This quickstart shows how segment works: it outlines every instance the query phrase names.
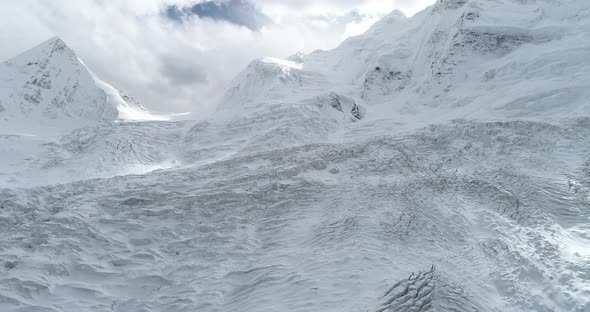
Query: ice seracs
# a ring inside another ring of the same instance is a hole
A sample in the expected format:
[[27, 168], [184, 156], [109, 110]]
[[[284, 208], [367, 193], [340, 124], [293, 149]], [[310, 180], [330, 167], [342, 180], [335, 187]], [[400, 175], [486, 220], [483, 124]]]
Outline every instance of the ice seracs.
[[[590, 3], [585, 0], [442, 0], [410, 18], [395, 11], [362, 35], [348, 39], [335, 49], [280, 59], [268, 58], [253, 61], [230, 85], [218, 112], [202, 120], [127, 122], [118, 117], [117, 122], [93, 123], [47, 140], [37, 136], [0, 133], [0, 311], [205, 311], [262, 311], [479, 312], [590, 312], [590, 182], [589, 35]], [[94, 88], [108, 103], [138, 105], [131, 97], [105, 84]], [[14, 110], [13, 102], [3, 102], [1, 110]], [[63, 78], [51, 88], [68, 85]]]

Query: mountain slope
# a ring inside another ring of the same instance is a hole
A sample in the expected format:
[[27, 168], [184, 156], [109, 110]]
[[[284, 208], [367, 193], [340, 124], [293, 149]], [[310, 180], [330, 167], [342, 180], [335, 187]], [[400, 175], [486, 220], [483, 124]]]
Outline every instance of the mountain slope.
[[[585, 312], [590, 310], [590, 107], [587, 103], [590, 61], [585, 55], [590, 45], [589, 3], [579, 0], [442, 0], [412, 18], [395, 11], [362, 35], [348, 39], [337, 49], [282, 60], [271, 58], [255, 61], [232, 82], [217, 114], [200, 121], [101, 122], [93, 117], [87, 126], [62, 132], [50, 141], [18, 134], [0, 135], [0, 253], [0, 311], [346, 311]], [[127, 102], [132, 101], [112, 88], [98, 88]], [[52, 88], [68, 86], [65, 79]], [[41, 150], [28, 154], [31, 145]]]
[[[129, 95], [117, 90], [94, 75], [68, 46], [59, 37], [54, 37], [23, 53], [0, 64], [0, 80], [2, 87], [0, 94], [0, 153], [2, 160], [0, 164], [0, 185], [13, 186], [26, 186], [52, 184], [96, 177], [107, 177], [122, 174], [147, 172], [154, 169], [172, 166], [175, 161], [173, 147], [179, 139], [169, 139], [181, 136], [185, 123], [166, 123], [172, 116], [152, 114]], [[135, 122], [139, 121], [156, 121], [149, 124]]]
[[[485, 119], [568, 117], [585, 113], [590, 90], [590, 68], [585, 56], [590, 48], [588, 29], [590, 25], [590, 5], [587, 1], [573, 0], [547, 1], [458, 1], [442, 1], [410, 18], [396, 11], [376, 24], [365, 34], [347, 39], [338, 48], [328, 51], [317, 51], [303, 57], [294, 73], [306, 73], [306, 77], [300, 77], [301, 84], [282, 85], [283, 90], [273, 97], [289, 101], [328, 90], [351, 97], [360, 104], [371, 106], [378, 112], [384, 110], [389, 115], [399, 115], [403, 119], [447, 120], [466, 117]], [[251, 94], [268, 94], [264, 86]], [[252, 75], [240, 77], [247, 83]], [[322, 77], [315, 80], [307, 77]]]
[[95, 76], [66, 44], [59, 37], [54, 37], [15, 57], [0, 64], [0, 80], [3, 92], [0, 93], [0, 133], [16, 133], [21, 132], [38, 135], [50, 133], [58, 133], [86, 126], [92, 126], [111, 123], [117, 119], [134, 120], [166, 120], [171, 118], [164, 116], [153, 116], [142, 106], [133, 102], [129, 96], [125, 95], [129, 101], [125, 101], [117, 90]]
[[4, 90], [1, 101], [3, 110], [0, 114], [0, 125], [4, 131], [13, 130], [24, 123], [28, 126], [33, 123], [39, 123], [41, 127], [47, 128], [54, 127], [78, 127], [89, 123], [96, 124], [103, 122], [110, 122], [117, 118], [117, 108], [108, 102], [106, 95], [95, 86], [94, 80], [83, 64], [78, 59], [74, 52], [61, 40], [55, 37], [24, 53], [10, 60], [3, 62], [0, 66], [0, 78]]

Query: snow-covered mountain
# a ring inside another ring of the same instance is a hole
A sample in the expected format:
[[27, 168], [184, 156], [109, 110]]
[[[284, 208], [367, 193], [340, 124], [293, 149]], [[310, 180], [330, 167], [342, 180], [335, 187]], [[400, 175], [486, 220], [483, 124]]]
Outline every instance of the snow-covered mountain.
[[0, 79], [3, 91], [0, 95], [0, 132], [23, 132], [36, 135], [61, 132], [91, 125], [111, 123], [119, 119], [128, 120], [167, 120], [167, 116], [152, 115], [132, 97], [115, 89], [95, 76], [66, 44], [59, 37], [54, 37], [9, 60], [0, 63]]
[[451, 311], [590, 311], [590, 76], [590, 2], [579, 0], [442, 0], [411, 18], [394, 11], [361, 36], [349, 38], [336, 49], [254, 61], [230, 84], [216, 114], [200, 120], [176, 120], [150, 114], [130, 96], [99, 80], [60, 39], [54, 38], [0, 66], [0, 307], [0, 311]]
[[225, 103], [263, 103], [275, 100], [295, 100], [328, 90], [353, 97], [360, 104], [381, 105], [397, 114], [426, 117], [427, 122], [432, 123], [434, 118], [445, 120], [463, 117], [489, 119], [572, 116], [586, 113], [590, 89], [590, 78], [587, 57], [590, 39], [588, 32], [590, 3], [582, 0], [538, 1], [515, 1], [509, 0], [490, 1], [444, 0], [408, 19], [401, 12], [395, 11], [375, 25], [364, 34], [348, 39], [337, 48], [329, 51], [318, 51], [298, 58], [298, 62], [274, 60], [255, 61], [237, 79], [229, 91]]
[[[131, 96], [116, 89], [96, 77], [61, 39], [54, 37], [23, 53], [0, 64], [0, 78], [2, 89], [0, 97], [0, 151], [3, 160], [0, 166], [0, 185], [33, 185], [54, 183], [96, 177], [111, 176], [127, 172], [143, 172], [170, 162], [167, 149], [153, 148], [154, 143], [160, 142], [167, 146], [173, 144], [167, 137], [175, 135], [167, 132], [168, 126], [160, 127], [158, 123], [150, 124], [127, 124], [128, 121], [168, 120], [171, 116], [153, 115]], [[135, 129], [143, 127], [143, 131], [139, 135]]]
[[88, 124], [96, 124], [104, 122], [110, 122], [117, 118], [117, 107], [108, 102], [105, 92], [95, 86], [94, 79], [72, 50], [61, 40], [55, 37], [20, 55], [1, 64], [0, 71], [0, 78], [2, 82], [1, 104], [3, 102], [0, 123], [3, 131], [8, 131], [20, 126], [29, 126], [38, 122], [40, 129], [52, 127], [64, 127], [75, 128]]

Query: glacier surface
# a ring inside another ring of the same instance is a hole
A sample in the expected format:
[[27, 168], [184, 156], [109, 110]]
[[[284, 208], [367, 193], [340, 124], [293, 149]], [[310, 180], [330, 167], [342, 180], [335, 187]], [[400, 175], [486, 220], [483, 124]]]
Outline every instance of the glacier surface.
[[216, 113], [196, 118], [152, 114], [129, 96], [97, 78], [62, 40], [54, 38], [0, 65], [0, 311], [415, 311], [590, 311], [590, 35], [590, 2], [579, 0], [442, 0], [411, 18], [396, 10], [362, 35], [347, 39], [336, 49], [296, 55], [284, 60], [270, 57], [254, 61], [230, 83]]

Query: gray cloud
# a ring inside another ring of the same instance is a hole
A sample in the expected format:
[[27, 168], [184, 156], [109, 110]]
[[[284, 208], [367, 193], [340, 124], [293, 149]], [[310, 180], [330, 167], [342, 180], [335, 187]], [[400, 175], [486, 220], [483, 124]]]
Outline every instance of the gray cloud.
[[254, 3], [246, 0], [229, 0], [224, 2], [214, 1], [206, 1], [187, 6], [170, 5], [165, 10], [165, 16], [173, 21], [181, 22], [188, 18], [195, 16], [199, 18], [209, 18], [216, 21], [224, 21], [236, 25], [246, 27], [251, 30], [257, 31], [263, 26], [271, 23], [271, 19], [258, 10]]
[[161, 74], [163, 75], [173, 84], [184, 86], [184, 85], [199, 84], [207, 82], [207, 78], [205, 70], [200, 65], [196, 64], [190, 60], [186, 60], [173, 56], [161, 56], [161, 61], [162, 65], [160, 69]]
[[354, 9], [347, 12], [340, 14], [333, 14], [313, 15], [307, 16], [305, 19], [309, 22], [321, 22], [326, 23], [330, 25], [330, 30], [333, 31], [335, 30], [339, 32], [343, 31], [349, 23], [357, 23], [362, 22], [364, 19], [372, 17], [367, 14], [361, 14], [358, 10]]

